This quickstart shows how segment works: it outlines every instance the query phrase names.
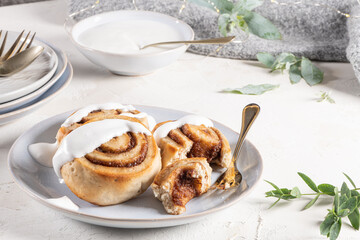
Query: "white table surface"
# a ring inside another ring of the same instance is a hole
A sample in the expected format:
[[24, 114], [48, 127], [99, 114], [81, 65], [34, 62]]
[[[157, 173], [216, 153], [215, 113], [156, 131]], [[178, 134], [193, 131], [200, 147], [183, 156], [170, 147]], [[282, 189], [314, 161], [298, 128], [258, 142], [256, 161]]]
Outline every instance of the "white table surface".
[[[7, 168], [7, 155], [10, 147], [19, 135], [36, 123], [56, 114], [89, 104], [110, 101], [166, 107], [201, 114], [221, 122], [235, 130], [239, 130], [241, 110], [247, 103], [256, 102], [261, 106], [261, 114], [248, 135], [248, 139], [257, 147], [261, 154], [264, 162], [263, 178], [274, 182], [284, 187], [298, 186], [305, 192], [309, 192], [307, 187], [296, 174], [299, 171], [306, 173], [318, 183], [327, 182], [340, 186], [344, 179], [342, 172], [348, 173], [356, 182], [360, 184], [360, 85], [355, 76], [349, 63], [316, 63], [325, 73], [324, 83], [310, 88], [304, 81], [295, 85], [291, 85], [286, 74], [275, 73], [270, 74], [256, 62], [213, 58], [190, 54], [186, 54], [177, 62], [150, 75], [139, 77], [122, 77], [113, 75], [105, 70], [93, 65], [74, 48], [62, 27], [66, 12], [66, 2], [62, 0], [52, 1], [5, 7], [0, 7], [0, 20], [4, 29], [18, 31], [25, 29], [37, 32], [38, 37], [52, 43], [66, 52], [74, 68], [74, 77], [69, 87], [39, 110], [15, 122], [0, 127], [0, 239], [168, 239], [325, 239], [319, 233], [319, 225], [330, 207], [330, 200], [324, 199], [310, 210], [301, 211], [308, 199], [286, 203], [282, 203], [270, 210], [268, 208], [274, 199], [266, 199], [263, 193], [271, 188], [262, 180], [252, 193], [237, 204], [200, 222], [181, 226], [159, 229], [115, 229], [91, 225], [70, 219], [38, 203], [25, 194], [13, 181]], [[218, 93], [221, 89], [229, 87], [239, 87], [249, 84], [269, 83], [280, 84], [280, 88], [260, 96], [247, 96]], [[355, 231], [345, 222], [339, 239], [360, 239], [360, 233]], [[315, 99], [321, 91], [330, 91], [336, 105], [326, 102], [318, 103]]]

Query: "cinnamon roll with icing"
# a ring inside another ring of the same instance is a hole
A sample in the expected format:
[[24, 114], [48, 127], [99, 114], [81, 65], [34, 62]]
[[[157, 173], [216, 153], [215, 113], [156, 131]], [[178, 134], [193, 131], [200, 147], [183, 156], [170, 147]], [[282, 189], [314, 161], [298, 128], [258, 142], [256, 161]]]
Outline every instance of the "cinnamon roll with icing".
[[58, 144], [68, 134], [75, 129], [84, 125], [91, 122], [98, 121], [106, 119], [125, 119], [141, 123], [149, 129], [152, 130], [156, 123], [153, 117], [143, 112], [138, 111], [131, 105], [124, 105], [117, 103], [105, 103], [103, 104], [90, 105], [80, 109], [75, 112], [65, 120], [58, 132], [56, 137]]
[[168, 121], [157, 124], [154, 129], [153, 133], [157, 143], [161, 150], [162, 164], [163, 167], [173, 163], [177, 160], [188, 158], [201, 157], [206, 158], [209, 163], [213, 163], [225, 168], [228, 167], [231, 161], [231, 150], [228, 142], [226, 138], [219, 130], [215, 128], [210, 120], [204, 117], [195, 115], [188, 115], [176, 121]]
[[131, 199], [144, 192], [150, 185], [161, 168], [160, 152], [150, 131], [142, 123], [121, 119], [107, 119], [98, 121], [92, 121], [73, 130], [63, 138], [53, 158], [53, 165], [55, 172], [60, 179], [62, 179], [72, 192], [80, 198], [94, 204], [103, 206], [117, 204]]
[[185, 205], [193, 198], [199, 196], [207, 191], [211, 184], [211, 174], [212, 170], [207, 161], [206, 158], [189, 158], [178, 161], [164, 167], [157, 176], [151, 186], [155, 196], [157, 198], [161, 201], [167, 213], [177, 215], [186, 211]]

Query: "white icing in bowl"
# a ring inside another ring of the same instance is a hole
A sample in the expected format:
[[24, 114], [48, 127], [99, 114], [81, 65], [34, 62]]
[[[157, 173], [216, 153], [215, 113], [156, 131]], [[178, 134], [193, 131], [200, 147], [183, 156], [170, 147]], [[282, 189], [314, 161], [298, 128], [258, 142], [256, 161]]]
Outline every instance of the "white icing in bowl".
[[[183, 44], [158, 47], [146, 50], [136, 50], [136, 45], [141, 44], [145, 44], [151, 41], [182, 40], [194, 40], [194, 33], [190, 26], [184, 22], [170, 16], [155, 12], [145, 11], [128, 11], [122, 10], [120, 11], [108, 12], [92, 16], [76, 23], [68, 32], [75, 45], [83, 55], [96, 65], [101, 66], [116, 74], [125, 75], [144, 75], [166, 66], [177, 60], [186, 50], [188, 46]], [[112, 30], [115, 34], [120, 32], [113, 28], [120, 25], [124, 28], [126, 24], [137, 25], [145, 22], [148, 28], [153, 30], [153, 34], [149, 31], [145, 31], [143, 36], [140, 32], [143, 28], [139, 29], [138, 33], [134, 30], [127, 30], [126, 34], [122, 36], [112, 36], [112, 40], [102, 36], [94, 36], [96, 32], [100, 34], [104, 34]], [[123, 47], [116, 44], [116, 39], [122, 38], [122, 43], [128, 46], [125, 52]], [[139, 39], [144, 37], [144, 42]], [[165, 39], [163, 35], [169, 35]], [[162, 28], [156, 30], [153, 28]], [[67, 29], [70, 26], [66, 25]]]

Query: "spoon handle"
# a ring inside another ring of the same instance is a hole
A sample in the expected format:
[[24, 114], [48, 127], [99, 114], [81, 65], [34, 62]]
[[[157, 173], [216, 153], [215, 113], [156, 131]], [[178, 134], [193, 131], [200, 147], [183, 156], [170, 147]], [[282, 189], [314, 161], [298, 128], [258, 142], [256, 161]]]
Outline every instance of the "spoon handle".
[[143, 49], [152, 46], [162, 45], [175, 44], [182, 44], [180, 43], [188, 44], [223, 44], [231, 42], [235, 37], [236, 36], [228, 36], [230, 37], [226, 37], [207, 39], [196, 40], [186, 41], [176, 41], [160, 42], [147, 45], [146, 45], [140, 48]]
[[233, 160], [236, 160], [240, 151], [241, 146], [246, 136], [248, 131], [252, 125], [254, 121], [258, 115], [260, 111], [260, 106], [254, 103], [251, 103], [244, 107], [242, 115], [242, 125], [239, 137], [233, 154]]

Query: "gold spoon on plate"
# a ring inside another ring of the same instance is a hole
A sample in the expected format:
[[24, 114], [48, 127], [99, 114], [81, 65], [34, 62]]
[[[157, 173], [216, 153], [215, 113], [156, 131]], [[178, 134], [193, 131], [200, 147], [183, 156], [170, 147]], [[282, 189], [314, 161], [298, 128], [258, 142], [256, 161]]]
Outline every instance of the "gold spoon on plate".
[[239, 155], [240, 150], [248, 131], [252, 125], [258, 115], [260, 111], [260, 106], [254, 103], [251, 103], [244, 107], [242, 114], [242, 125], [239, 137], [233, 154], [231, 163], [227, 170], [220, 176], [212, 187], [212, 189], [215, 188], [225, 190], [229, 188], [234, 187], [239, 185], [242, 179], [242, 175], [237, 168], [235, 163]]

